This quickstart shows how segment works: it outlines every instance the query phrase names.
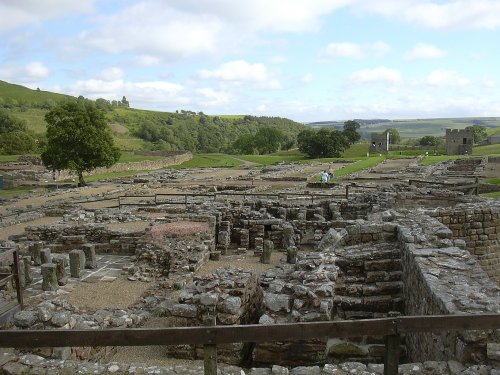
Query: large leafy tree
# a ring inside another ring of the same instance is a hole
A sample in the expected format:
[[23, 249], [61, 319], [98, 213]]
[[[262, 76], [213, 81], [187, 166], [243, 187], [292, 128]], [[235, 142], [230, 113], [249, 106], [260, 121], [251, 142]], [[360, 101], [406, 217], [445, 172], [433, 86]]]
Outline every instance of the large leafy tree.
[[357, 132], [360, 128], [360, 124], [356, 121], [352, 120], [347, 120], [349, 121], [344, 122], [344, 127], [343, 125], [344, 130], [343, 132], [346, 138], [349, 142], [351, 144], [353, 144], [357, 142], [361, 139], [361, 135]]
[[300, 151], [305, 153], [309, 156], [314, 158], [329, 157], [340, 157], [342, 152], [347, 148], [348, 148], [350, 143], [345, 134], [345, 132], [340, 132], [336, 130], [331, 130], [326, 128], [322, 128], [317, 131], [310, 129], [305, 130], [298, 134], [297, 141]]
[[77, 172], [80, 187], [85, 184], [82, 172], [89, 172], [98, 167], [109, 167], [116, 163], [120, 156], [119, 148], [114, 146], [112, 137], [109, 131], [102, 111], [98, 110], [93, 103], [87, 100], [70, 101], [60, 104], [47, 113], [45, 117], [47, 124], [47, 145], [41, 155], [42, 160], [47, 167], [53, 170], [60, 170], [67, 169]]
[[419, 144], [422, 146], [438, 146], [442, 144], [442, 140], [440, 137], [430, 136], [424, 136], [419, 140]]
[[281, 142], [283, 138], [283, 133], [277, 129], [266, 126], [259, 128], [254, 136], [254, 144], [260, 154], [266, 154], [275, 152], [279, 149]]
[[466, 130], [470, 130], [473, 134], [474, 142], [478, 143], [486, 139], [488, 135], [487, 132], [487, 128], [484, 126], [477, 124], [474, 125], [466, 128]]

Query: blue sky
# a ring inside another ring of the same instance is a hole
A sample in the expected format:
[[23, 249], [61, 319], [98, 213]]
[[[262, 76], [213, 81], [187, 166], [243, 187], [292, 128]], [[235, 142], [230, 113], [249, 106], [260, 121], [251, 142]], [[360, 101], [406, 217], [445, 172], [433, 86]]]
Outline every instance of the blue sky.
[[145, 1], [91, 0], [0, 0], [0, 79], [34, 88], [93, 98], [120, 99], [125, 95], [132, 107], [166, 111], [183, 109], [212, 114], [250, 114], [288, 117], [298, 121], [343, 120], [357, 118], [410, 118], [488, 116], [500, 116], [500, 0], [149, 0]]

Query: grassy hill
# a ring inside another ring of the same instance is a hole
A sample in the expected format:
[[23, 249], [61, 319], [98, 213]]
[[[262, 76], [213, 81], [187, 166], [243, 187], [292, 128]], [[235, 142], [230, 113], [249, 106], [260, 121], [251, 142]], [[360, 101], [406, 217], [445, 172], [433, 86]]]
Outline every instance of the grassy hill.
[[5, 106], [16, 106], [23, 107], [21, 106], [37, 107], [41, 108], [45, 106], [49, 106], [68, 98], [72, 98], [71, 96], [40, 90], [33, 90], [20, 85], [13, 84], [0, 80], [0, 105]]

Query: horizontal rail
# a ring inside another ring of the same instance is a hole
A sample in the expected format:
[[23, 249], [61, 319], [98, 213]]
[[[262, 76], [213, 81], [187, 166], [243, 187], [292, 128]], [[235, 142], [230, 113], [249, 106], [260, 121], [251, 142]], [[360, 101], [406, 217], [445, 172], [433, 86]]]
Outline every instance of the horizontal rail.
[[203, 327], [184, 327], [145, 329], [141, 328], [129, 329], [83, 330], [14, 330], [0, 331], [0, 347], [29, 347], [90, 346], [134, 346], [157, 345], [210, 344], [218, 344], [248, 342], [292, 341], [317, 338], [350, 337], [362, 335], [385, 336], [413, 332], [457, 330], [500, 329], [500, 314], [476, 314], [478, 315], [423, 316], [375, 319], [351, 321], [315, 322], [266, 325], [223, 326]]

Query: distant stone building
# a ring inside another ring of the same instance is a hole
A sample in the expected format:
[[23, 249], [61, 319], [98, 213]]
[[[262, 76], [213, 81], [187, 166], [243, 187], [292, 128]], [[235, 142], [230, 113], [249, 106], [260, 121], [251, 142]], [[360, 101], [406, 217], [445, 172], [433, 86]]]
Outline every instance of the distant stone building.
[[462, 155], [471, 154], [474, 141], [474, 139], [472, 131], [465, 129], [446, 129], [445, 149], [447, 155]]
[[380, 134], [381, 133], [371, 133], [371, 143], [369, 149], [369, 153], [371, 153], [388, 154], [390, 141], [389, 135], [389, 131], [387, 129], [386, 131]]

